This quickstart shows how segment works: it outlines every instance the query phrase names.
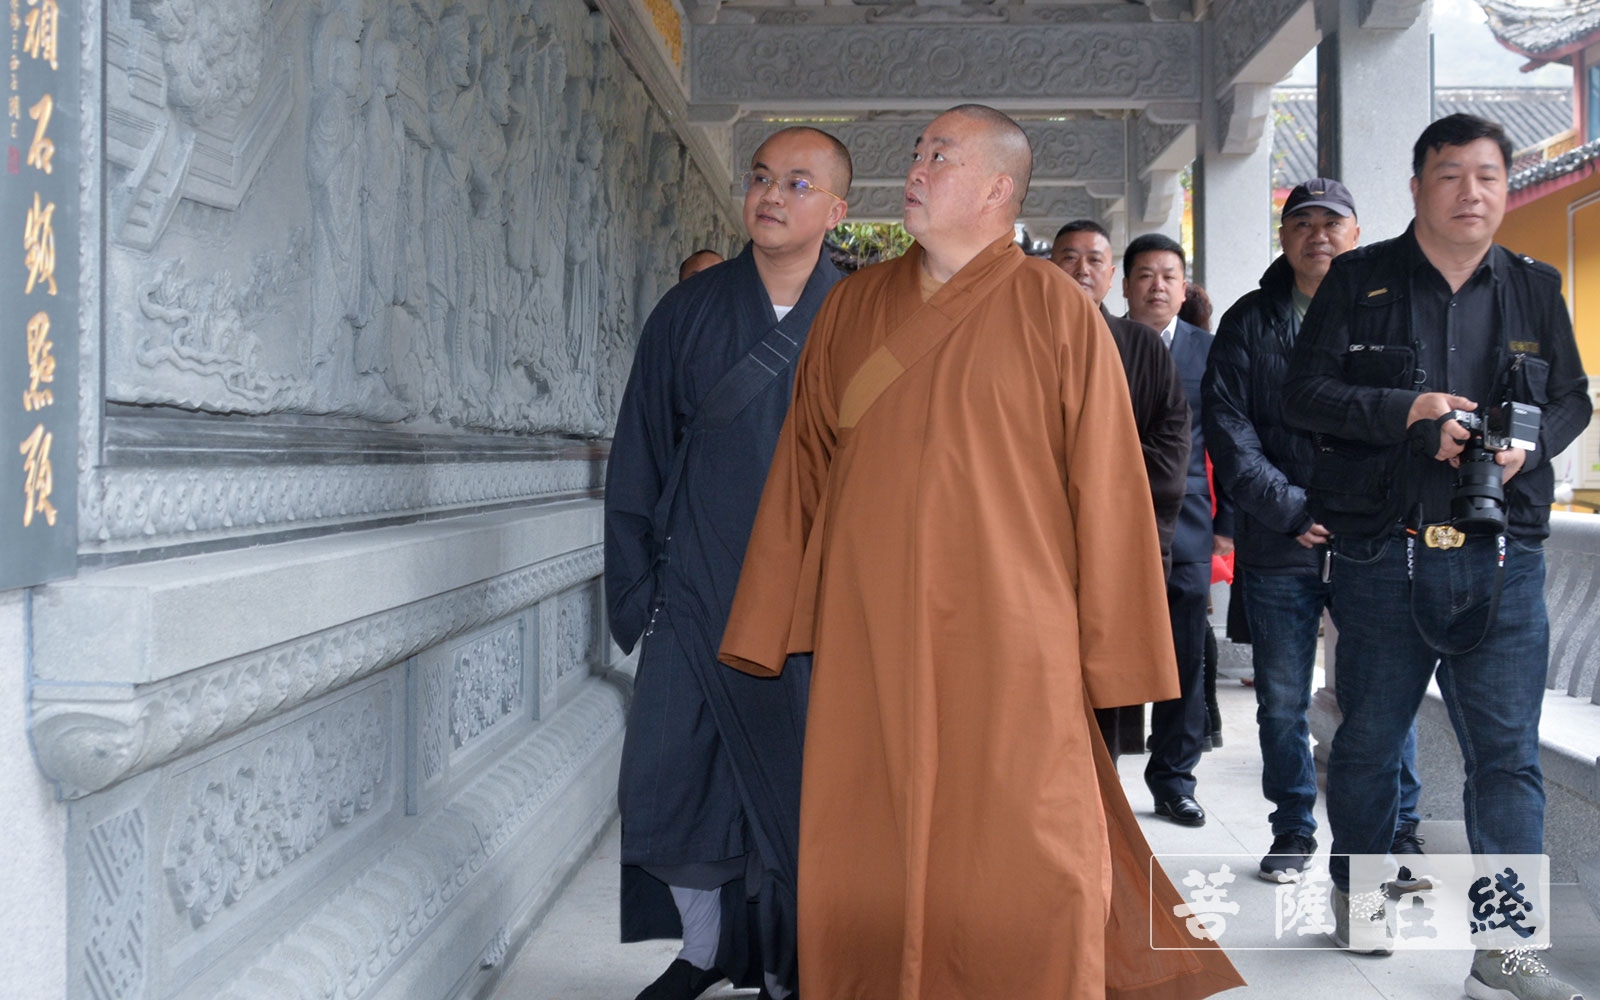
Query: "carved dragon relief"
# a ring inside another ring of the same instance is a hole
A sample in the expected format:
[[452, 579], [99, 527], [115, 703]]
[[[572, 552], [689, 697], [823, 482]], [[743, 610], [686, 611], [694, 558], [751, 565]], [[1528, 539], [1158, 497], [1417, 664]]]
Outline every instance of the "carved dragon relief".
[[112, 401], [240, 414], [305, 413], [478, 430], [601, 436], [609, 432], [639, 326], [675, 261], [693, 245], [732, 243], [723, 204], [697, 174], [682, 176], [683, 148], [610, 42], [603, 17], [551, 0], [407, 0], [386, 5], [354, 0], [125, 0], [108, 14], [107, 81], [111, 244], [108, 254], [107, 390]]

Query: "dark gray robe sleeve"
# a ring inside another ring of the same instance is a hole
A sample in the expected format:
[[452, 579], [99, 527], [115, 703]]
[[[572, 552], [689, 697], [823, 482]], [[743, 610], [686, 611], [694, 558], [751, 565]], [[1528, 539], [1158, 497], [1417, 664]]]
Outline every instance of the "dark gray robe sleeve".
[[660, 548], [651, 524], [681, 429], [674, 407], [675, 321], [683, 296], [669, 293], [652, 313], [643, 330], [621, 404], [607, 467], [604, 543], [605, 566], [604, 581], [610, 627], [615, 642], [626, 652], [632, 650], [648, 624], [657, 583], [655, 569]]

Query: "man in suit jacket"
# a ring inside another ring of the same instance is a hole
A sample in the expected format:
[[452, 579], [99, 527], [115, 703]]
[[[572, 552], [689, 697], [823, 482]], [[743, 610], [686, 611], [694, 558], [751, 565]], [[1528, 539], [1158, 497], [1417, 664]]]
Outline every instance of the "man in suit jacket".
[[[1188, 405], [1178, 370], [1155, 329], [1125, 318], [1110, 316], [1102, 303], [1110, 288], [1117, 267], [1107, 231], [1096, 221], [1085, 219], [1068, 223], [1056, 234], [1050, 260], [1073, 278], [1097, 306], [1116, 344], [1127, 380], [1156, 517], [1164, 569], [1169, 575], [1172, 566], [1171, 545], [1186, 490], [1186, 476], [1190, 445], [1190, 421]], [[1144, 752], [1144, 705], [1095, 710], [1104, 741], [1112, 755]]]
[[1172, 548], [1173, 567], [1168, 582], [1168, 600], [1182, 693], [1178, 699], [1153, 706], [1151, 752], [1144, 776], [1154, 798], [1156, 814], [1186, 826], [1203, 826], [1206, 814], [1195, 798], [1196, 781], [1193, 773], [1210, 723], [1204, 699], [1204, 641], [1212, 554], [1232, 551], [1231, 508], [1224, 502], [1213, 512], [1205, 465], [1202, 414], [1201, 385], [1213, 336], [1177, 317], [1185, 296], [1186, 259], [1181, 244], [1161, 234], [1148, 234], [1132, 241], [1124, 254], [1124, 293], [1129, 305], [1129, 318], [1158, 330], [1181, 376], [1190, 411], [1191, 435], [1185, 493]]

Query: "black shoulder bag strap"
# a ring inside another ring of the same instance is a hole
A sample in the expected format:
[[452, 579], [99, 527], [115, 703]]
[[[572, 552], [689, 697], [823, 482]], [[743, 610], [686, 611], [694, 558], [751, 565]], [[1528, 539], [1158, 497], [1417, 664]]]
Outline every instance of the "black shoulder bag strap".
[[781, 321], [714, 384], [684, 431], [675, 449], [670, 467], [653, 514], [652, 522], [657, 539], [663, 539], [665, 527], [680, 483], [690, 443], [696, 432], [724, 427], [740, 414], [753, 399], [794, 363], [802, 346], [801, 342], [784, 332]]

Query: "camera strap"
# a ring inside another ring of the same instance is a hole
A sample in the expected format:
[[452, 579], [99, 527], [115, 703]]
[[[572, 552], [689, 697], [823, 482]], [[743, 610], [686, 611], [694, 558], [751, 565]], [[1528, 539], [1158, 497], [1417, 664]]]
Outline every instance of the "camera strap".
[[[1407, 573], [1410, 592], [1410, 613], [1417, 632], [1432, 649], [1442, 655], [1449, 656], [1463, 655], [1477, 648], [1487, 637], [1496, 619], [1503, 588], [1507, 550], [1506, 534], [1502, 531], [1496, 535], [1496, 567], [1493, 587], [1482, 632], [1470, 645], [1458, 648], [1450, 647], [1432, 635], [1417, 616], [1414, 597], [1416, 547], [1418, 536], [1423, 529], [1410, 522], [1406, 527], [1407, 545]], [[1417, 513], [1420, 517], [1420, 506]]]

